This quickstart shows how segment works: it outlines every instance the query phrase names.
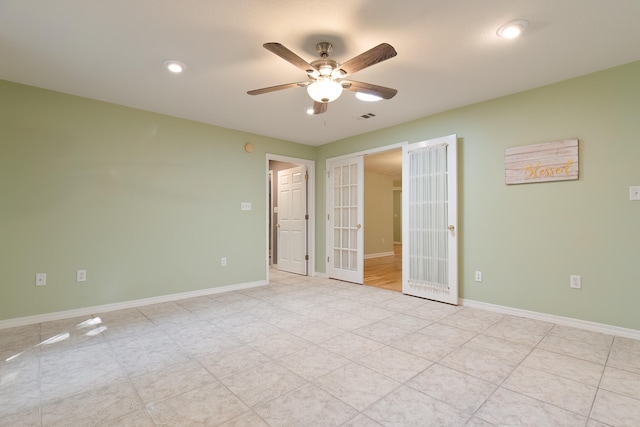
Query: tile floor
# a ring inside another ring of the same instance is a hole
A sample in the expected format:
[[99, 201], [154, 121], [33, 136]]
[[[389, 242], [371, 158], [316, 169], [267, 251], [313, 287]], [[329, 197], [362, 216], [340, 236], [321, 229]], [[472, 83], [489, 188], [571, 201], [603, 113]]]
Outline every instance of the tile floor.
[[0, 426], [381, 426], [640, 426], [640, 342], [477, 309], [449, 306], [382, 289], [359, 286], [321, 278], [309, 278], [272, 271], [271, 286], [221, 294], [14, 328], [0, 331]]

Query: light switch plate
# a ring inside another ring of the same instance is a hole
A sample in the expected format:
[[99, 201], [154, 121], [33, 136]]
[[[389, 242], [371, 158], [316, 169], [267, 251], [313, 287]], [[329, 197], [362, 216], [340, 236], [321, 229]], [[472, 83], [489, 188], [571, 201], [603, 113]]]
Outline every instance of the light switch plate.
[[241, 210], [245, 211], [249, 211], [252, 210], [252, 206], [251, 202], [241, 202]]
[[640, 186], [630, 186], [629, 189], [629, 200], [640, 200]]

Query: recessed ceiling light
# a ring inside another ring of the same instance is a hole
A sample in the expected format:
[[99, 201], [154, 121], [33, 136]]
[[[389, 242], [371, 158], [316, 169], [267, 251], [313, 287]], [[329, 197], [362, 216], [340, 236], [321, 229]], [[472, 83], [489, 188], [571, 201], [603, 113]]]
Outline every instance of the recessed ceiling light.
[[356, 98], [362, 101], [369, 102], [374, 102], [382, 100], [382, 97], [366, 93], [360, 92], [356, 92]]
[[518, 19], [507, 23], [501, 26], [496, 32], [499, 37], [507, 39], [512, 39], [516, 38], [526, 29], [528, 25], [528, 21], [522, 19]]
[[163, 63], [168, 70], [173, 73], [179, 73], [183, 72], [186, 67], [184, 64], [178, 61], [168, 59], [163, 61]]

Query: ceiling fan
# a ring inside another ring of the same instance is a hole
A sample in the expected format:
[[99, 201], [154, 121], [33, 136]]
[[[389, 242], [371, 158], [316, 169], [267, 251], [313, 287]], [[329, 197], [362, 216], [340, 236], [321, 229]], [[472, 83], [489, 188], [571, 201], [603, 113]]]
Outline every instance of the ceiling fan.
[[390, 99], [396, 95], [398, 90], [377, 85], [345, 79], [348, 76], [356, 72], [396, 56], [397, 52], [390, 44], [383, 43], [341, 64], [329, 58], [329, 54], [332, 50], [332, 44], [328, 42], [320, 42], [315, 46], [320, 58], [309, 63], [281, 44], [276, 42], [263, 44], [266, 49], [282, 58], [306, 73], [309, 81], [284, 84], [248, 91], [248, 95], [257, 95], [295, 87], [307, 87], [308, 94], [314, 101], [313, 114], [320, 114], [326, 112], [328, 103], [333, 101], [339, 97], [344, 89], [386, 99]]

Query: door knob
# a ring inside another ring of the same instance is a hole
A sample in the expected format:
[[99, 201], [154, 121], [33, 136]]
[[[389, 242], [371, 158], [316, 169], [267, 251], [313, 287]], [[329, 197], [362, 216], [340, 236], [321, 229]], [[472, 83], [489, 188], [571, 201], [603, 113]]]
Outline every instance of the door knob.
[[449, 224], [448, 229], [453, 232], [455, 229], [456, 228], [452, 225], [450, 225]]
[[362, 227], [361, 224], [357, 224], [357, 228], [360, 229]]

